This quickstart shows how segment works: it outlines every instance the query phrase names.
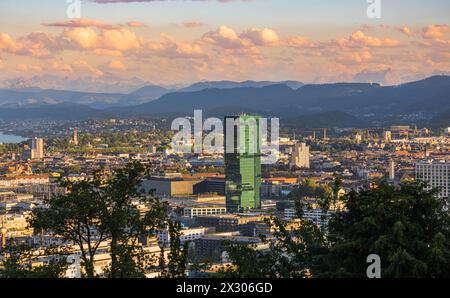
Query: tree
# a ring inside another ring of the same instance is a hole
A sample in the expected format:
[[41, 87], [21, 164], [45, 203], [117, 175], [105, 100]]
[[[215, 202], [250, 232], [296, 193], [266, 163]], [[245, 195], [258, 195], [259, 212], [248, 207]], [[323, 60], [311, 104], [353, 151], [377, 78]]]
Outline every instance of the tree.
[[94, 278], [94, 258], [98, 248], [101, 243], [109, 238], [108, 232], [102, 220], [107, 208], [100, 192], [102, 181], [100, 173], [96, 173], [92, 179], [75, 182], [67, 180], [62, 180], [60, 185], [66, 189], [65, 195], [52, 196], [44, 199], [44, 207], [34, 209], [30, 222], [36, 234], [46, 231], [50, 232], [54, 235], [60, 237], [67, 243], [77, 245], [81, 253], [81, 258], [83, 267], [88, 278]]
[[[147, 262], [141, 246], [138, 241], [139, 237], [154, 235], [157, 229], [162, 227], [166, 219], [167, 211], [167, 205], [152, 197], [140, 192], [140, 183], [145, 170], [141, 163], [132, 163], [121, 169], [115, 170], [112, 174], [108, 175], [96, 172], [92, 178], [77, 182], [63, 181], [62, 185], [67, 189], [67, 193], [61, 196], [45, 199], [45, 207], [36, 209], [30, 221], [36, 232], [48, 231], [69, 243], [75, 243], [81, 251], [81, 258], [87, 277], [94, 278], [94, 258], [101, 243], [107, 240], [110, 244], [111, 266], [105, 270], [108, 276], [114, 278], [143, 276]], [[141, 203], [147, 209], [142, 213], [135, 203]]]
[[[365, 278], [368, 265], [366, 262], [368, 255], [377, 254], [381, 257], [382, 277], [391, 278], [414, 277], [428, 277], [435, 278], [450, 277], [450, 214], [448, 210], [449, 198], [437, 198], [437, 190], [429, 190], [425, 184], [417, 182], [395, 186], [383, 183], [371, 188], [351, 192], [342, 198], [345, 209], [336, 212], [330, 221], [328, 231], [321, 231], [317, 226], [302, 217], [303, 204], [301, 200], [296, 202], [298, 220], [296, 225], [274, 218], [268, 223], [274, 232], [273, 239], [262, 239], [271, 248], [264, 251], [248, 246], [233, 243], [226, 248], [233, 265], [222, 272], [227, 277], [340, 277]], [[332, 187], [331, 197], [324, 201], [323, 208], [332, 200], [337, 200], [341, 182], [337, 181]]]
[[[48, 248], [42, 251], [37, 250], [25, 244], [20, 244], [14, 245], [10, 244], [0, 252], [4, 257], [2, 264], [4, 269], [0, 271], [0, 278], [64, 278], [68, 266], [64, 252], [64, 249]], [[32, 262], [37, 262], [41, 258], [47, 258], [51, 260], [46, 264], [42, 264], [38, 266], [32, 266]]]
[[437, 198], [437, 190], [428, 190], [425, 184], [418, 182], [395, 186], [383, 183], [374, 188], [351, 192], [344, 199], [347, 210], [336, 214], [330, 223], [329, 240], [329, 251], [321, 257], [316, 270], [318, 276], [335, 277], [366, 277], [366, 257], [371, 254], [377, 254], [381, 257], [382, 271], [382, 276], [387, 278], [414, 277], [450, 277], [450, 215], [448, 211], [449, 198]]
[[[170, 248], [168, 256], [168, 261], [166, 265], [164, 258], [160, 260], [160, 266], [162, 269], [162, 277], [169, 278], [182, 278], [186, 277], [186, 266], [188, 246], [186, 242], [183, 246], [181, 243], [181, 226], [180, 222], [176, 221], [168, 220], [168, 228], [170, 243]], [[162, 248], [161, 252], [162, 256], [164, 254], [164, 250]]]
[[273, 238], [269, 239], [261, 237], [263, 242], [267, 245], [266, 249], [255, 250], [256, 247], [238, 243], [227, 243], [225, 247], [232, 265], [221, 272], [225, 277], [264, 278], [301, 278], [310, 277], [311, 273], [310, 271], [316, 260], [317, 255], [323, 253], [324, 241], [324, 236], [320, 229], [310, 221], [301, 219], [291, 226], [286, 222], [275, 217], [266, 221], [273, 232]]
[[[162, 203], [156, 198], [147, 195], [140, 191], [141, 180], [145, 170], [142, 164], [136, 162], [128, 165], [122, 169], [116, 170], [112, 176], [108, 179], [102, 191], [102, 197], [108, 206], [107, 211], [103, 216], [102, 220], [111, 238], [111, 268], [109, 273], [111, 278], [122, 277], [128, 277], [130, 274], [135, 275], [136, 271], [143, 271], [143, 262], [134, 262], [134, 266], [123, 266], [126, 259], [128, 264], [132, 264], [135, 257], [140, 256], [135, 250], [139, 250], [140, 246], [138, 240], [140, 236], [146, 236], [155, 235], [155, 232], [163, 227], [166, 220], [167, 212], [167, 204]], [[137, 201], [144, 204], [148, 209], [144, 213], [140, 212], [134, 203]]]

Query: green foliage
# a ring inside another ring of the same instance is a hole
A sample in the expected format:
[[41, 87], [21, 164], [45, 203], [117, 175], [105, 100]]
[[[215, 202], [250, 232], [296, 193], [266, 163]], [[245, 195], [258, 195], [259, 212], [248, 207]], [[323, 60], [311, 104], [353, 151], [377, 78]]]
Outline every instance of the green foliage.
[[[67, 189], [67, 193], [61, 196], [52, 197], [45, 200], [46, 208], [35, 209], [30, 222], [37, 234], [44, 230], [49, 231], [70, 243], [75, 243], [81, 251], [81, 257], [86, 276], [90, 278], [95, 277], [93, 268], [94, 258], [100, 244], [104, 241], [110, 242], [111, 266], [107, 271], [108, 276], [114, 278], [143, 276], [145, 263], [138, 252], [142, 250], [137, 238], [153, 235], [158, 228], [162, 227], [166, 219], [167, 205], [154, 198], [140, 192], [139, 188], [141, 179], [144, 173], [144, 167], [139, 163], [132, 163], [121, 169], [117, 170], [110, 175], [104, 175], [100, 172], [95, 173], [92, 179], [77, 182], [63, 181], [61, 185]], [[137, 200], [148, 208], [143, 214], [134, 204]]]
[[263, 243], [267, 244], [267, 249], [260, 250], [256, 250], [255, 247], [237, 243], [227, 243], [226, 250], [233, 265], [219, 273], [225, 277], [266, 278], [303, 278], [310, 277], [310, 271], [316, 260], [316, 256], [323, 253], [325, 241], [323, 234], [317, 226], [306, 220], [301, 220], [297, 223], [299, 227], [289, 227], [287, 223], [274, 217], [268, 223], [274, 231], [274, 239], [266, 239], [262, 237]]
[[403, 184], [397, 187], [383, 183], [373, 189], [366, 189], [359, 192], [353, 191], [344, 198], [347, 211], [337, 213], [335, 218], [330, 222], [329, 249], [328, 254], [324, 255], [318, 268], [319, 276], [365, 277], [367, 265], [365, 261], [369, 254], [378, 254], [382, 259], [382, 277], [450, 277], [450, 215], [447, 208], [449, 200], [437, 198], [435, 190], [426, 190], [425, 185], [421, 183]]
[[[187, 259], [188, 243], [182, 245], [180, 240], [182, 227], [179, 221], [168, 221], [168, 228], [170, 243], [170, 247], [167, 264], [166, 265], [164, 259], [160, 260], [160, 267], [162, 268], [162, 272], [161, 277], [168, 278], [182, 278], [186, 277], [186, 263]], [[162, 255], [164, 252], [162, 250]]]
[[67, 180], [61, 181], [61, 186], [67, 190], [66, 194], [47, 198], [43, 201], [49, 208], [36, 208], [33, 212], [30, 222], [36, 234], [46, 230], [70, 243], [75, 243], [79, 248], [81, 252], [81, 257], [87, 277], [94, 278], [94, 272], [93, 267], [94, 257], [101, 242], [107, 240], [109, 236], [107, 228], [101, 219], [107, 211], [107, 206], [102, 198], [100, 191], [102, 182], [100, 174], [96, 173], [92, 180], [86, 180], [73, 183]]
[[[64, 249], [49, 248], [41, 252], [38, 251], [24, 244], [20, 244], [16, 245], [9, 245], [0, 252], [0, 254], [5, 257], [2, 263], [4, 269], [0, 271], [0, 278], [64, 278], [68, 265], [66, 261], [66, 257], [64, 253]], [[35, 267], [31, 267], [31, 263], [42, 257], [50, 258], [50, 262]]]
[[[234, 243], [227, 245], [227, 251], [233, 265], [223, 270], [221, 274], [228, 277], [342, 277], [365, 278], [367, 267], [366, 258], [372, 254], [378, 254], [381, 258], [383, 278], [423, 277], [438, 278], [450, 277], [450, 215], [448, 211], [449, 199], [438, 199], [436, 190], [427, 190], [426, 185], [419, 183], [404, 184], [395, 186], [383, 183], [374, 188], [351, 192], [343, 198], [345, 209], [336, 213], [329, 223], [329, 231], [325, 233], [312, 223], [301, 218], [303, 205], [300, 200], [296, 205], [300, 221], [294, 226], [275, 218], [268, 223], [275, 232], [273, 239], [261, 238], [271, 249], [257, 250], [253, 247]], [[331, 191], [324, 198], [324, 207], [337, 198], [340, 182], [338, 177], [336, 183], [330, 187]]]

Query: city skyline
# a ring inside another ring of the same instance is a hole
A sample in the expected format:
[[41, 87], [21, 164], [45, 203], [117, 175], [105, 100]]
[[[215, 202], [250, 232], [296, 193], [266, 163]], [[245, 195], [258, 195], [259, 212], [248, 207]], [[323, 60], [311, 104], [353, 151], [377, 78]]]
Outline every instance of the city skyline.
[[448, 74], [450, 70], [448, 51], [450, 47], [450, 34], [449, 19], [445, 12], [450, 8], [448, 1], [408, 1], [382, 2], [381, 19], [370, 19], [367, 15], [368, 2], [361, 0], [350, 0], [338, 4], [333, 1], [322, 1], [321, 6], [304, 1], [256, 1], [82, 1], [81, 19], [69, 19], [66, 14], [68, 4], [64, 1], [22, 1], [19, 5], [13, 1], [3, 1], [0, 5], [0, 12], [11, 17], [0, 19], [0, 80], [15, 78], [50, 75], [70, 79], [89, 76], [97, 80], [114, 78], [119, 81], [137, 77], [156, 84], [187, 84], [204, 80], [278, 80], [288, 79], [316, 83], [344, 81], [378, 82], [384, 84], [395, 84], [418, 79], [435, 74]]

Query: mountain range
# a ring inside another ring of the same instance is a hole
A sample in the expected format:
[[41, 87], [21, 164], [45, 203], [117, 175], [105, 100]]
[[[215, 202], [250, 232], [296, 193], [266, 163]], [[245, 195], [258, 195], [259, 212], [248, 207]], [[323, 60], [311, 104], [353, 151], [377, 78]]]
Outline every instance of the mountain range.
[[[294, 119], [298, 116], [337, 113], [335, 119], [343, 119], [344, 114], [356, 124], [369, 123], [373, 125], [384, 125], [390, 123], [427, 123], [433, 119], [437, 119], [446, 126], [445, 115], [440, 117], [437, 115], [450, 108], [450, 76], [434, 76], [423, 80], [395, 86], [382, 86], [378, 84], [359, 83], [305, 84], [293, 81], [273, 82], [258, 82], [254, 81], [238, 82], [225, 81], [213, 82], [201, 82], [179, 90], [153, 85], [147, 85], [127, 94], [119, 93], [102, 93], [50, 90], [36, 88], [8, 89], [0, 89], [0, 118], [11, 120], [16, 116], [34, 119], [41, 118], [58, 119], [60, 111], [71, 107], [71, 117], [83, 119], [90, 118], [148, 116], [159, 114], [192, 115], [194, 109], [202, 109], [207, 116], [219, 116], [244, 112], [269, 116], [275, 116], [286, 119]], [[333, 118], [329, 114], [330, 124]], [[355, 117], [361, 121], [355, 121]]]

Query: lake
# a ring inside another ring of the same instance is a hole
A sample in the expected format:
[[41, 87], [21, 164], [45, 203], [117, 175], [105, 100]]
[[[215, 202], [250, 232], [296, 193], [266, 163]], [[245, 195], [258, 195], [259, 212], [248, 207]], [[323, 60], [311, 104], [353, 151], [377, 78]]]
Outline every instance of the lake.
[[19, 137], [21, 136], [10, 135], [6, 135], [0, 132], [0, 143], [19, 143], [27, 140], [27, 138]]

